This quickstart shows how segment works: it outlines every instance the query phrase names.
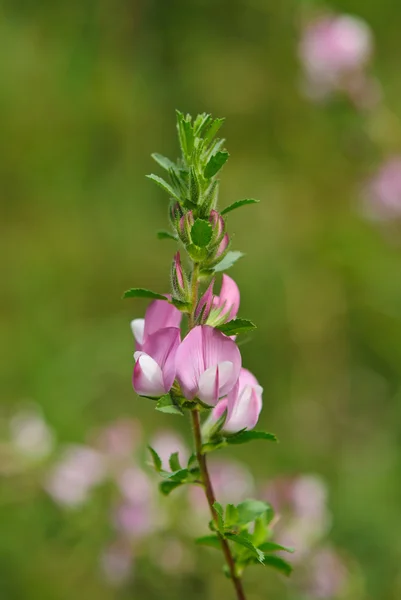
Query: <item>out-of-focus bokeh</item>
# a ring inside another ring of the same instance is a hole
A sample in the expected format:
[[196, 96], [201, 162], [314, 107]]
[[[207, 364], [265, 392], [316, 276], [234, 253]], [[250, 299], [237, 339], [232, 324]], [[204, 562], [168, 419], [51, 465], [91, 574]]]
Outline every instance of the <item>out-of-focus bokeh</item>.
[[[401, 526], [400, 378], [401, 374], [401, 143], [399, 55], [400, 7], [393, 1], [279, 2], [271, 0], [117, 1], [5, 0], [0, 9], [0, 119], [2, 142], [0, 153], [1, 391], [0, 450], [0, 597], [5, 600], [222, 599], [233, 594], [213, 551], [195, 547], [192, 537], [205, 531], [208, 516], [195, 489], [159, 498], [156, 479], [146, 465], [146, 443], [151, 441], [164, 457], [176, 449], [190, 453], [189, 426], [183, 419], [154, 412], [151, 401], [136, 398], [131, 385], [133, 341], [128, 322], [144, 313], [142, 301], [121, 300], [122, 291], [134, 285], [167, 292], [174, 242], [156, 240], [155, 231], [166, 227], [168, 199], [144, 175], [158, 169], [149, 156], [154, 151], [176, 158], [175, 110], [228, 117], [223, 131], [231, 157], [222, 173], [221, 206], [248, 196], [262, 201], [231, 214], [227, 225], [235, 235], [233, 248], [247, 253], [230, 272], [242, 291], [240, 315], [256, 321], [259, 330], [241, 347], [244, 365], [253, 370], [265, 391], [261, 427], [278, 435], [281, 443], [224, 450], [211, 463], [223, 503], [254, 495], [271, 501], [280, 514], [276, 538], [297, 548], [291, 582], [266, 569], [251, 569], [244, 578], [249, 600], [294, 600], [324, 598], [343, 600], [397, 600], [401, 595], [399, 530]], [[189, 506], [196, 506], [196, 518], [188, 514]]]

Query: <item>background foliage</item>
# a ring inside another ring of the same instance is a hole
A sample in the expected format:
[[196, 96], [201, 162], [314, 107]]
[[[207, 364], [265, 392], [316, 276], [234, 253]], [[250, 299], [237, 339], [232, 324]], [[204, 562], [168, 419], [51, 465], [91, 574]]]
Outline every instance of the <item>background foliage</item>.
[[[0, 121], [3, 139], [0, 166], [2, 216], [0, 225], [1, 329], [2, 432], [14, 411], [28, 398], [40, 405], [60, 444], [85, 441], [90, 430], [124, 415], [139, 417], [148, 435], [167, 424], [188, 429], [180, 420], [154, 412], [148, 402], [135, 397], [131, 385], [133, 343], [128, 321], [144, 312], [145, 301], [121, 301], [122, 291], [136, 285], [163, 292], [167, 289], [173, 242], [156, 240], [155, 231], [166, 227], [167, 198], [144, 177], [155, 168], [149, 155], [155, 151], [174, 157], [177, 153], [174, 108], [228, 117], [223, 131], [231, 157], [224, 169], [221, 190], [221, 206], [246, 197], [261, 198], [261, 203], [229, 214], [229, 229], [236, 232], [233, 246], [247, 254], [231, 271], [242, 291], [241, 313], [258, 323], [258, 331], [241, 348], [245, 364], [254, 371], [265, 390], [261, 428], [277, 433], [281, 444], [230, 450], [248, 462], [256, 477], [268, 479], [282, 474], [317, 473], [327, 481], [334, 520], [330, 538], [357, 567], [361, 598], [380, 600], [399, 599], [401, 546], [395, 532], [400, 528], [400, 411], [401, 259], [397, 225], [386, 228], [366, 220], [357, 205], [361, 182], [385, 155], [400, 149], [399, 21], [401, 9], [390, 0], [332, 2], [332, 9], [359, 14], [372, 26], [377, 48], [373, 69], [382, 83], [389, 111], [376, 116], [361, 114], [343, 100], [315, 106], [299, 91], [300, 69], [295, 55], [302, 12], [313, 3], [257, 0], [133, 1], [4, 1], [0, 12]], [[201, 549], [196, 561], [204, 563], [196, 574], [157, 576], [152, 560], [140, 559], [131, 588], [112, 588], [98, 574], [98, 551], [107, 534], [105, 510], [107, 491], [86, 509], [67, 516], [24, 476], [11, 476], [3, 465], [0, 498], [0, 597], [9, 600], [88, 600], [227, 597], [229, 589], [212, 558]], [[262, 578], [247, 580], [251, 598], [296, 598], [275, 574], [264, 573]]]

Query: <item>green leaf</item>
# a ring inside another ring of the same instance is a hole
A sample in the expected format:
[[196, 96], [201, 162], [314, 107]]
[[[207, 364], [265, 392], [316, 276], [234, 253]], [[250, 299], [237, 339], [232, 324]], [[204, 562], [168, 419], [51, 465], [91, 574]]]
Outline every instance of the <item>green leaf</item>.
[[188, 253], [194, 262], [200, 262], [206, 259], [208, 255], [208, 250], [205, 248], [201, 248], [197, 246], [194, 244], [189, 244], [186, 249]]
[[259, 200], [255, 199], [243, 199], [235, 202], [225, 208], [221, 211], [221, 215], [227, 214], [229, 212], [245, 205], [259, 203]]
[[189, 312], [191, 309], [191, 304], [177, 299], [178, 298], [172, 298], [170, 302], [172, 304], [181, 311], [184, 312]]
[[219, 531], [223, 531], [224, 527], [224, 516], [223, 518], [224, 513], [223, 508], [221, 504], [217, 502], [213, 503], [213, 507], [216, 513], [217, 517], [217, 522]]
[[207, 180], [211, 178], [218, 173], [218, 172], [223, 166], [229, 158], [229, 153], [226, 151], [218, 151], [216, 154], [212, 155], [207, 164], [204, 170], [204, 175]]
[[197, 467], [198, 463], [197, 459], [197, 455], [194, 453], [189, 457], [188, 462], [188, 466], [187, 464], [188, 469], [190, 469], [194, 467]]
[[182, 415], [184, 414], [181, 408], [177, 405], [174, 402], [170, 395], [171, 394], [166, 394], [160, 397], [156, 405], [156, 410], [164, 413], [171, 414], [177, 414]]
[[197, 219], [193, 225], [191, 229], [191, 234], [192, 242], [197, 246], [201, 248], [205, 248], [209, 244], [213, 234], [213, 230], [211, 225], [208, 221], [201, 219]]
[[162, 494], [168, 496], [173, 490], [182, 485], [182, 482], [177, 481], [173, 481], [167, 480], [159, 484], [159, 489]]
[[178, 239], [178, 237], [172, 233], [168, 231], [164, 230], [161, 230], [157, 232], [157, 237], [159, 240], [170, 239], [177, 241]]
[[176, 170], [177, 168], [176, 164], [166, 157], [162, 155], [157, 153], [152, 153], [151, 156], [161, 167], [168, 171], [171, 169]]
[[172, 453], [169, 460], [169, 464], [172, 471], [180, 471], [182, 468], [180, 464], [179, 457], [179, 453], [177, 452], [173, 453]]
[[227, 504], [226, 508], [225, 519], [225, 527], [231, 527], [236, 524], [237, 524], [238, 520], [238, 511], [236, 507], [232, 504]]
[[131, 288], [124, 293], [122, 298], [144, 298], [157, 299], [161, 300], [168, 301], [167, 297], [161, 294], [156, 293], [150, 290], [145, 289], [141, 288]]
[[246, 430], [233, 435], [227, 436], [226, 440], [228, 444], [233, 445], [246, 443], [255, 440], [264, 440], [277, 442], [277, 439], [275, 435], [271, 433], [264, 432], [252, 430]]
[[190, 200], [193, 204], [197, 205], [200, 197], [201, 189], [199, 179], [197, 175], [196, 171], [194, 167], [190, 167], [190, 179], [189, 188], [190, 196]]
[[262, 516], [255, 519], [254, 527], [252, 535], [252, 540], [255, 546], [259, 548], [262, 543], [264, 543], [267, 537], [267, 522], [266, 524], [267, 519]]
[[204, 136], [204, 141], [205, 145], [209, 144], [215, 136], [223, 124], [225, 120], [225, 118], [216, 118], [210, 125], [206, 132]]
[[171, 473], [166, 473], [166, 479], [170, 481], [179, 482], [184, 482], [188, 477], [189, 472], [187, 468], [183, 469], [182, 468], [178, 470]]
[[233, 542], [242, 546], [248, 549], [255, 558], [261, 563], [263, 563], [265, 558], [263, 552], [256, 548], [252, 542], [251, 538], [249, 536], [246, 532], [242, 532], [237, 534], [231, 533], [225, 533], [225, 537]]
[[149, 445], [148, 444], [148, 448], [151, 454], [153, 462], [154, 467], [157, 472], [161, 472], [162, 470], [162, 462], [159, 456], [155, 450]]
[[239, 251], [229, 251], [226, 255], [214, 268], [214, 272], [219, 272], [224, 271], [232, 267], [238, 259], [244, 256], [244, 253], [243, 253]]
[[263, 564], [271, 567], [283, 573], [284, 575], [289, 576], [294, 568], [286, 561], [278, 556], [269, 554], [265, 554]]
[[238, 318], [215, 327], [223, 333], [228, 336], [236, 335], [254, 330], [256, 329], [256, 325], [250, 321], [242, 318]]
[[218, 549], [220, 550], [221, 548], [221, 544], [218, 536], [216, 535], [207, 535], [209, 536], [204, 536], [200, 537], [195, 540], [195, 544], [202, 545]]
[[252, 522], [257, 518], [262, 516], [263, 514], [272, 510], [270, 505], [262, 501], [250, 499], [242, 502], [237, 505], [238, 517], [238, 524], [244, 525], [248, 524]]
[[290, 553], [294, 553], [294, 548], [282, 546], [282, 545], [272, 542], [264, 542], [258, 546], [260, 550], [266, 553], [271, 552], [280, 551], [284, 551]]
[[149, 174], [151, 175], [146, 175], [147, 178], [153, 181], [161, 188], [168, 193], [170, 197], [173, 197], [180, 202], [181, 200], [180, 196], [176, 193], [174, 189], [166, 181], [159, 177], [153, 174]]

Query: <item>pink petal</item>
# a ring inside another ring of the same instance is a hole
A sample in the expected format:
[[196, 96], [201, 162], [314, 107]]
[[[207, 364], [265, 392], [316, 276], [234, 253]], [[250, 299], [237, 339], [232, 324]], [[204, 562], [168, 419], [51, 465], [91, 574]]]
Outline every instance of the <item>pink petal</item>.
[[229, 311], [228, 317], [232, 319], [236, 318], [239, 309], [240, 301], [240, 292], [238, 286], [232, 278], [225, 274], [223, 274], [222, 281], [220, 296], [220, 302], [222, 303], [226, 302], [226, 306]]
[[136, 354], [137, 361], [134, 368], [133, 379], [133, 386], [138, 395], [155, 397], [159, 397], [167, 391], [164, 386], [162, 370], [155, 360], [147, 354], [141, 352]]
[[182, 314], [176, 307], [165, 301], [161, 300], [154, 300], [149, 305], [146, 311], [145, 318], [144, 339], [161, 329], [171, 327], [179, 328], [181, 322]]
[[227, 398], [222, 398], [224, 399], [220, 400], [214, 408], [211, 414], [211, 420], [215, 422], [219, 420], [227, 409]]
[[[186, 398], [191, 400], [198, 394], [200, 382], [202, 385], [202, 390], [209, 399], [211, 395], [210, 388], [212, 380], [215, 384], [217, 372], [215, 367], [219, 366], [219, 383], [218, 398], [226, 395], [234, 386], [239, 376], [241, 365], [241, 357], [237, 346], [232, 340], [214, 328], [202, 325], [191, 330], [180, 345], [176, 354], [177, 368], [177, 377]], [[213, 370], [200, 381], [201, 375], [213, 366]]]
[[169, 391], [174, 381], [176, 372], [176, 353], [180, 343], [180, 329], [173, 327], [169, 327], [160, 330], [148, 336], [145, 340], [143, 347], [143, 351], [153, 358], [159, 366], [163, 375], [163, 380], [165, 388], [165, 392]]
[[228, 415], [223, 429], [228, 432], [237, 432], [244, 428], [251, 429], [255, 426], [262, 408], [262, 394], [263, 390], [252, 373], [247, 370], [242, 368], [237, 384], [230, 393], [227, 398]]

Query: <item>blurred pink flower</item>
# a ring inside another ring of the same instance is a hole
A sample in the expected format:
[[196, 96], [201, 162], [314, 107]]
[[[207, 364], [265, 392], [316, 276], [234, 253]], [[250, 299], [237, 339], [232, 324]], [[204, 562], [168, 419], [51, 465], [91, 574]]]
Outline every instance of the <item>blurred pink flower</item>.
[[378, 91], [372, 81], [364, 73], [373, 51], [373, 40], [371, 31], [367, 23], [360, 18], [348, 15], [337, 15], [329, 14], [317, 18], [308, 23], [303, 32], [299, 46], [299, 55], [306, 77], [306, 86], [311, 97], [322, 98], [334, 91], [340, 90], [348, 94], [357, 105], [366, 105], [373, 104], [378, 98]]
[[155, 517], [153, 508], [151, 504], [144, 502], [123, 502], [115, 509], [113, 518], [115, 526], [120, 533], [129, 538], [141, 538], [150, 534], [156, 529]]
[[133, 561], [132, 552], [129, 543], [119, 541], [106, 548], [102, 554], [100, 560], [101, 567], [107, 581], [112, 585], [121, 585], [127, 581], [132, 576], [133, 566]]
[[96, 451], [88, 447], [76, 445], [67, 448], [59, 462], [54, 465], [45, 482], [45, 489], [53, 498], [56, 502], [69, 507], [75, 507], [84, 503], [88, 498], [89, 494], [93, 487], [99, 484], [105, 479], [106, 473], [106, 467], [102, 455]]
[[329, 547], [325, 547], [318, 551], [314, 555], [308, 562], [306, 575], [303, 587], [304, 591], [307, 592], [309, 598], [318, 599], [331, 599], [336, 598], [343, 593], [348, 581], [348, 570], [335, 550]]
[[178, 452], [180, 461], [182, 465], [185, 465], [189, 457], [189, 451], [187, 446], [181, 437], [173, 431], [163, 430], [156, 433], [152, 439], [150, 445], [155, 449], [162, 461], [162, 465], [165, 470], [169, 470], [169, 459], [172, 453]]
[[134, 451], [140, 443], [142, 438], [142, 431], [140, 422], [133, 419], [119, 419], [103, 428], [98, 434], [95, 440], [95, 444], [99, 451], [112, 459], [131, 459]]
[[365, 186], [363, 194], [364, 208], [368, 217], [379, 220], [389, 220], [396, 219], [401, 217], [401, 156], [394, 156], [383, 163], [378, 170], [368, 182]]
[[327, 507], [327, 491], [324, 483], [319, 477], [312, 475], [305, 475], [296, 477], [278, 478], [268, 484], [262, 494], [262, 498], [272, 504], [276, 514], [274, 528], [279, 543], [295, 548], [295, 553], [287, 558], [295, 562], [300, 562], [308, 555], [327, 532], [331, 522], [331, 516]]
[[12, 417], [9, 425], [12, 444], [17, 451], [27, 457], [35, 460], [39, 460], [48, 456], [52, 451], [54, 447], [55, 439], [54, 433], [47, 424], [39, 407], [34, 404], [31, 404], [20, 411]]
[[177, 367], [177, 377], [186, 398], [191, 400], [197, 397], [205, 403], [211, 406], [215, 406], [220, 398], [230, 392], [237, 382], [241, 366], [241, 356], [237, 346], [232, 340], [214, 328], [207, 326], [197, 326], [188, 333], [178, 348], [176, 357]]
[[227, 409], [227, 416], [222, 430], [230, 433], [234, 433], [244, 429], [253, 429], [257, 423], [262, 406], [262, 394], [263, 390], [256, 379], [251, 372], [241, 367], [240, 375], [237, 383], [225, 399], [220, 400], [212, 412], [211, 421], [217, 421], [224, 413]]
[[[217, 497], [222, 504], [231, 503], [237, 504], [242, 501], [252, 496], [255, 492], [255, 488], [253, 476], [247, 467], [241, 463], [233, 460], [221, 460], [210, 460], [208, 466], [213, 487]], [[203, 512], [202, 519], [204, 512], [209, 511], [203, 489], [196, 486], [191, 486], [188, 490], [190, 503], [195, 507], [197, 512], [200, 508]]]

